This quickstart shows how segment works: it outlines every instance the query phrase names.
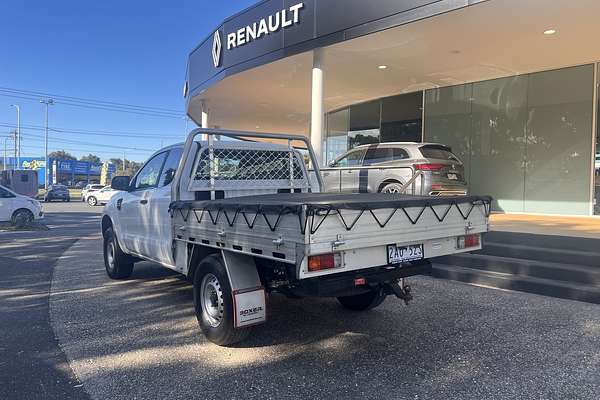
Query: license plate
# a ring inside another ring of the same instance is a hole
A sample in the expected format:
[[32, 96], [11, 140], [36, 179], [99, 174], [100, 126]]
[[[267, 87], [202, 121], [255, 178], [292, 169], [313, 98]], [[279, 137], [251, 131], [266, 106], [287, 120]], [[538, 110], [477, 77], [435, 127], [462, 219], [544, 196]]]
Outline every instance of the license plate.
[[448, 175], [447, 173], [447, 178], [450, 180], [458, 180], [458, 175], [454, 173], [449, 173]]
[[423, 245], [421, 244], [405, 246], [400, 247], [395, 244], [387, 245], [387, 258], [388, 264], [401, 264], [399, 263], [414, 261], [423, 259], [424, 257]]

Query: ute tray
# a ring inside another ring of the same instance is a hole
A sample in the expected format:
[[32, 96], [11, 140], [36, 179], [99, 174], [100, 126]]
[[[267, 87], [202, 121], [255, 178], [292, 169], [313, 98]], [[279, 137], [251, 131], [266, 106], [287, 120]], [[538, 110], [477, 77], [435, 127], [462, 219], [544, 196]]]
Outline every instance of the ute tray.
[[[274, 194], [246, 196], [206, 201], [177, 201], [170, 204], [170, 212], [172, 216], [178, 211], [186, 222], [192, 212], [199, 223], [207, 216], [215, 226], [223, 217], [231, 227], [241, 215], [250, 229], [253, 228], [258, 216], [262, 216], [271, 230], [275, 231], [283, 215], [293, 214], [297, 215], [301, 231], [305, 232], [308, 225], [311, 235], [317, 231], [327, 216], [337, 214], [347, 231], [351, 230], [363, 214], [370, 214], [378, 225], [383, 228], [397, 211], [401, 210], [414, 226], [427, 209], [431, 209], [439, 222], [443, 221], [454, 206], [466, 221], [476, 206], [483, 206], [486, 217], [490, 215], [492, 198], [488, 196], [459, 196], [437, 197], [400, 194], [366, 193], [357, 194], [347, 193], [279, 193]], [[393, 209], [391, 215], [382, 222], [373, 211], [379, 209]], [[342, 210], [359, 210], [359, 214], [350, 220], [345, 220]], [[412, 216], [405, 209], [415, 208], [421, 211]], [[433, 207], [447, 205], [443, 212]], [[459, 205], [470, 204], [466, 209]]]

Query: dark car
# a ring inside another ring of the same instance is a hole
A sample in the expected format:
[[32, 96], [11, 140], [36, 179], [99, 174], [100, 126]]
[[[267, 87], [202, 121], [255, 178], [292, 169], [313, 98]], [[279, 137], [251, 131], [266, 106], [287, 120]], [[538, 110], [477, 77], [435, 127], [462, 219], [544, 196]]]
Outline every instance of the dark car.
[[48, 187], [48, 191], [46, 193], [44, 197], [44, 202], [50, 202], [54, 200], [70, 201], [70, 195], [67, 187], [63, 185], [56, 184]]

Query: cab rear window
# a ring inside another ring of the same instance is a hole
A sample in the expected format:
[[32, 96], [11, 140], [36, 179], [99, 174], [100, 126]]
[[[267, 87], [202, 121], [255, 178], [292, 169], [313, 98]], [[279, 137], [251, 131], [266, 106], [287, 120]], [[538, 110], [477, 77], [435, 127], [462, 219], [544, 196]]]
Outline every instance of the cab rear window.
[[450, 147], [439, 145], [424, 145], [419, 148], [420, 151], [425, 158], [435, 159], [446, 160], [460, 161], [457, 156], [453, 154]]

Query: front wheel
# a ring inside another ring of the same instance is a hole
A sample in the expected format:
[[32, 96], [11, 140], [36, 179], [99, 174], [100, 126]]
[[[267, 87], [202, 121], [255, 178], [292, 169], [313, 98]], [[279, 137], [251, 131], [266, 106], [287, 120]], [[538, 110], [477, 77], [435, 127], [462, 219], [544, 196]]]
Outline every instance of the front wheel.
[[32, 212], [26, 209], [19, 209], [14, 212], [11, 219], [11, 223], [15, 226], [20, 228], [28, 225], [32, 223], [34, 219], [34, 216]]
[[120, 247], [112, 227], [107, 229], [104, 235], [104, 259], [106, 272], [111, 279], [128, 279], [132, 274], [134, 266], [132, 257], [124, 253]]
[[87, 203], [91, 206], [96, 206], [97, 204], [97, 200], [94, 196], [90, 196], [89, 198], [88, 196]]
[[244, 340], [250, 332], [250, 328], [235, 329], [234, 324], [234, 312], [232, 292], [224, 265], [218, 255], [208, 255], [199, 265], [194, 275], [193, 287], [195, 313], [200, 326], [207, 339], [220, 346], [227, 346]]
[[355, 311], [366, 311], [374, 308], [378, 306], [385, 300], [386, 296], [383, 289], [379, 288], [363, 294], [351, 296], [339, 297], [337, 298], [340, 303], [346, 308]]

